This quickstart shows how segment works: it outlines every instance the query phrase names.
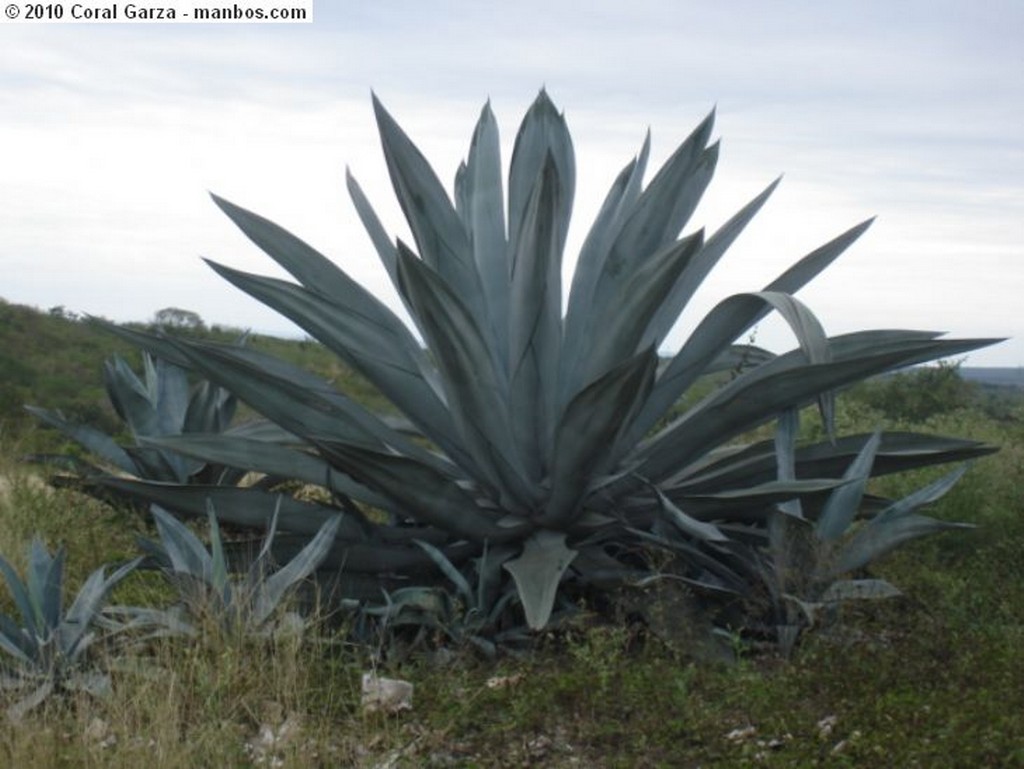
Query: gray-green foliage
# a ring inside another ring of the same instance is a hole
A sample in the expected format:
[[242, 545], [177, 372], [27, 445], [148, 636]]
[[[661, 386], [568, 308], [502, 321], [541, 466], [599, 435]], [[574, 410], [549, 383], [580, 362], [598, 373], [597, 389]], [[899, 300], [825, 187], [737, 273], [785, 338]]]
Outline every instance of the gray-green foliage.
[[302, 582], [314, 572], [326, 555], [334, 539], [340, 520], [340, 515], [328, 520], [308, 543], [286, 564], [275, 569], [271, 549], [274, 542], [279, 510], [272, 517], [269, 530], [257, 555], [249, 560], [245, 572], [239, 576], [232, 576], [215, 512], [211, 503], [208, 512], [211, 544], [209, 550], [190, 529], [164, 510], [154, 506], [153, 513], [159, 535], [159, 543], [146, 542], [144, 547], [158, 562], [163, 572], [178, 593], [179, 602], [174, 608], [165, 610], [143, 607], [126, 607], [120, 611], [134, 627], [146, 628], [159, 634], [186, 635], [193, 636], [212, 629], [225, 636], [259, 635], [273, 632], [279, 622], [284, 604]]
[[[329, 490], [332, 503], [290, 502], [280, 528], [309, 535], [338, 510], [345, 511], [326, 567], [344, 569], [356, 594], [379, 599], [380, 590], [437, 583], [445, 561], [465, 576], [486, 549], [509, 549], [500, 577], [516, 594], [530, 628], [544, 628], [559, 597], [649, 574], [644, 548], [652, 545], [672, 551], [674, 575], [716, 595], [749, 593], [752, 571], [735, 565], [739, 552], [765, 558], [778, 512], [800, 501], [810, 521], [833, 492], [849, 483], [844, 474], [863, 448], [863, 437], [833, 438], [833, 392], [876, 373], [977, 348], [988, 340], [944, 340], [935, 332], [878, 330], [827, 337], [819, 321], [793, 294], [826, 268], [866, 230], [870, 222], [860, 223], [799, 260], [760, 290], [728, 297], [711, 310], [672, 357], [660, 365], [656, 352], [704, 279], [774, 191], [774, 181], [715, 231], [682, 233], [710, 181], [718, 156], [709, 115], [644, 185], [650, 142], [617, 175], [580, 250], [563, 314], [562, 259], [575, 185], [575, 159], [566, 121], [542, 90], [518, 130], [504, 187], [498, 127], [489, 105], [483, 108], [451, 199], [426, 160], [377, 99], [374, 106], [389, 174], [414, 242], [392, 241], [354, 177], [348, 176], [349, 191], [370, 239], [427, 349], [393, 311], [322, 254], [269, 220], [215, 196], [215, 202], [242, 231], [292, 276], [295, 282], [254, 275], [210, 261], [216, 273], [298, 324], [376, 386], [408, 419], [399, 429], [314, 377], [280, 362], [226, 346], [130, 334], [143, 347], [232, 391], [292, 437], [291, 443], [224, 436], [165, 438], [161, 445], [197, 459], [297, 478]], [[224, 520], [241, 525], [264, 525], [279, 502], [255, 488], [225, 490], [108, 479], [107, 486], [186, 515], [203, 515], [209, 497]], [[977, 443], [898, 433], [880, 437], [870, 472], [875, 475], [976, 456], [990, 449]], [[803, 447], [770, 441], [737, 444], [752, 429], [816, 402], [830, 439]], [[734, 343], [772, 310], [784, 317], [798, 342], [795, 350], [778, 355]], [[738, 365], [749, 365], [663, 426], [662, 419], [704, 376]], [[506, 616], [493, 630], [521, 622]]]
[[[186, 370], [163, 359], [143, 352], [143, 377], [138, 376], [124, 359], [116, 355], [104, 363], [104, 380], [109, 401], [133, 439], [130, 445], [121, 445], [114, 437], [92, 427], [68, 421], [60, 412], [32, 406], [25, 408], [44, 423], [59, 430], [84, 448], [105, 466], [134, 477], [156, 481], [181, 483], [202, 481], [229, 482], [237, 479], [238, 473], [222, 467], [209, 466], [158, 446], [148, 444], [147, 440], [172, 435], [195, 433], [220, 433], [229, 428], [238, 401], [231, 393], [205, 380], [191, 386]], [[73, 456], [47, 456], [38, 458], [72, 470], [82, 477], [104, 475], [106, 470]]]
[[64, 606], [64, 574], [65, 552], [62, 547], [52, 556], [40, 540], [36, 537], [30, 545], [26, 578], [22, 579], [10, 563], [0, 555], [0, 568], [19, 615], [15, 617], [0, 614], [0, 652], [4, 653], [0, 668], [2, 688], [19, 691], [27, 689], [32, 690], [7, 710], [13, 719], [39, 704], [54, 691], [79, 689], [97, 693], [109, 687], [107, 676], [87, 666], [87, 655], [94, 642], [103, 635], [102, 613], [111, 589], [138, 565], [139, 559], [123, 564], [107, 576], [105, 567], [101, 567], [88, 576], [69, 608]]

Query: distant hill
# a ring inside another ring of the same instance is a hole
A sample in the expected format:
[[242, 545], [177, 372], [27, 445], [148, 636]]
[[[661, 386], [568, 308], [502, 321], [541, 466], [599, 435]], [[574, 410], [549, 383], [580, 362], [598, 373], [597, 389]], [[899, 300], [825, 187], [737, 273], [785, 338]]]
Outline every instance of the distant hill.
[[1024, 389], [1024, 367], [962, 367], [958, 370], [962, 378], [966, 380], [990, 386], [1009, 387], [1013, 388]]
[[[58, 306], [45, 311], [0, 300], [0, 439], [10, 438], [35, 422], [22, 408], [26, 404], [61, 410], [72, 420], [87, 423], [109, 432], [116, 432], [121, 426], [108, 402], [103, 382], [103, 360], [118, 353], [139, 371], [139, 354], [136, 349], [92, 323]], [[313, 372], [377, 409], [387, 410], [383, 399], [327, 349], [315, 341], [282, 339], [255, 334], [249, 336], [249, 345]], [[156, 314], [156, 318], [189, 324], [172, 328], [172, 333], [232, 343], [244, 333], [241, 328], [207, 327], [197, 315], [173, 307]], [[157, 328], [155, 323], [132, 323], [123, 325], [142, 330]]]

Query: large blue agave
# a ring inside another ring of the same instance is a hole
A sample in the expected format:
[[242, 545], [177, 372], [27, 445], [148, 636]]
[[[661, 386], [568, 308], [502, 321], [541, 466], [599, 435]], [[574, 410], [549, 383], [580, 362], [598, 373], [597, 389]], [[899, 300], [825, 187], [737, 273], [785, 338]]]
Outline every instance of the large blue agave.
[[[881, 330], [826, 337], [817, 319], [793, 294], [833, 262], [871, 223], [861, 223], [802, 258], [760, 291], [731, 296], [714, 307], [674, 356], [660, 363], [657, 351], [697, 288], [775, 189], [774, 181], [715, 232], [680, 235], [713, 175], [719, 145], [709, 144], [714, 116], [704, 119], [644, 187], [650, 140], [615, 179], [579, 254], [563, 314], [562, 258], [575, 187], [575, 160], [565, 121], [542, 90], [519, 127], [504, 189], [497, 123], [488, 104], [482, 109], [465, 163], [457, 170], [453, 200], [415, 146], [376, 98], [374, 105], [389, 174], [415, 243], [392, 242], [354, 178], [348, 177], [349, 192], [374, 246], [427, 348], [393, 312], [330, 260], [277, 225], [218, 197], [215, 202], [247, 236], [294, 277], [295, 284], [209, 263], [225, 279], [291, 319], [373, 383], [407, 418], [403, 424], [376, 415], [308, 373], [252, 350], [120, 331], [158, 356], [193, 369], [241, 398], [281, 429], [254, 438], [225, 435], [167, 437], [143, 442], [211, 462], [316, 484], [331, 492], [332, 504], [284, 499], [262, 490], [105, 479], [105, 485], [185, 515], [202, 516], [210, 499], [223, 520], [263, 527], [280, 504], [279, 528], [307, 539], [340, 510], [345, 512], [327, 565], [342, 570], [352, 594], [437, 582], [460, 568], [472, 584], [473, 560], [486, 553], [495, 601], [522, 610], [530, 628], [544, 628], [568, 586], [612, 583], [637, 576], [637, 552], [652, 544], [674, 550], [676, 575], [713, 591], [738, 594], [765, 569], [751, 565], [770, 551], [779, 516], [812, 520], [849, 479], [848, 467], [870, 476], [976, 456], [990, 449], [971, 442], [902, 433], [846, 437], [797, 447], [791, 427], [795, 410], [816, 402], [831, 434], [833, 391], [877, 373], [974, 349], [991, 340], [943, 340], [934, 332]], [[799, 347], [780, 356], [734, 342], [772, 310], [789, 322]], [[699, 379], [742, 363], [741, 372], [666, 424], [666, 416]], [[890, 545], [949, 526], [917, 515], [912, 526], [874, 527], [869, 535]], [[782, 417], [782, 440], [735, 444], [741, 435]], [[871, 514], [859, 495], [849, 516]]]

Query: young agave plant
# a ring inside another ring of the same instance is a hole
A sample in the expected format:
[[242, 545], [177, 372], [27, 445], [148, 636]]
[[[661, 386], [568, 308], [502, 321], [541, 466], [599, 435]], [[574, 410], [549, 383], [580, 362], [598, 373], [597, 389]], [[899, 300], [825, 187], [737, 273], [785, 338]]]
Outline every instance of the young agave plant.
[[332, 545], [340, 522], [340, 515], [328, 520], [311, 540], [284, 566], [273, 569], [271, 550], [277, 527], [277, 513], [272, 517], [269, 530], [257, 556], [250, 561], [246, 573], [240, 578], [231, 577], [215, 511], [211, 503], [208, 507], [211, 544], [209, 551], [192, 531], [166, 511], [154, 506], [153, 513], [160, 539], [159, 543], [145, 543], [145, 549], [154, 556], [179, 595], [180, 603], [171, 610], [131, 607], [120, 610], [131, 626], [153, 629], [159, 634], [196, 636], [204, 629], [214, 628], [227, 637], [270, 634], [277, 628], [283, 604], [306, 578], [316, 570]]
[[[325, 562], [372, 586], [437, 581], [437, 559], [416, 542], [427, 542], [464, 573], [487, 546], [513, 549], [504, 566], [530, 628], [544, 628], [565, 584], [600, 585], [637, 575], [636, 553], [663, 519], [666, 500], [687, 515], [684, 529], [713, 522], [725, 538], [766, 543], [776, 504], [799, 498], [811, 505], [844, 484], [843, 472], [861, 448], [857, 441], [831, 440], [795, 451], [791, 472], [780, 478], [774, 445], [733, 446], [738, 437], [784, 412], [817, 402], [831, 432], [833, 391], [883, 371], [956, 354], [990, 343], [986, 340], [943, 340], [934, 332], [880, 330], [826, 337], [818, 320], [793, 294], [833, 262], [870, 224], [864, 221], [802, 258], [759, 291], [728, 297], [709, 312], [675, 355], [660, 365], [657, 351], [697, 288], [775, 189], [774, 181], [711, 235], [701, 230], [680, 236], [711, 178], [719, 147], [710, 141], [713, 117], [706, 118], [644, 186], [650, 140], [616, 177], [581, 248], [563, 315], [562, 260], [575, 186], [575, 160], [566, 121], [542, 90], [518, 128], [504, 189], [498, 127], [489, 105], [484, 106], [450, 198], [429, 164], [377, 99], [374, 105], [387, 166], [415, 245], [392, 241], [356, 181], [348, 176], [349, 192], [379, 256], [428, 349], [390, 309], [334, 263], [276, 224], [218, 197], [215, 203], [297, 282], [253, 275], [210, 261], [211, 268], [235, 285], [288, 317], [370, 380], [408, 419], [403, 426], [381, 419], [321, 381], [280, 362], [216, 345], [132, 335], [144, 348], [195, 369], [244, 400], [293, 437], [291, 443], [224, 436], [168, 438], [162, 444], [195, 458], [292, 477], [328, 488], [337, 502], [329, 506], [290, 501], [280, 527], [308, 535], [338, 509], [346, 510], [332, 554]], [[251, 525], [266, 523], [276, 502], [258, 490], [191, 488], [108, 479], [107, 485], [184, 514], [201, 515], [208, 496], [224, 520]], [[878, 474], [978, 455], [989, 450], [973, 442], [900, 435], [882, 435], [871, 471]], [[771, 310], [780, 313], [793, 330], [799, 347], [780, 356], [734, 343]], [[743, 362], [747, 368], [662, 427], [665, 416], [700, 378]], [[688, 567], [700, 573], [711, 556], [694, 548]]]
[[109, 680], [106, 675], [89, 668], [86, 663], [87, 653], [97, 638], [97, 629], [102, 627], [101, 614], [110, 591], [136, 567], [141, 559], [136, 559], [121, 566], [107, 577], [103, 566], [89, 576], [69, 608], [63, 606], [65, 550], [61, 548], [53, 557], [37, 537], [30, 545], [27, 577], [23, 581], [8, 561], [0, 555], [0, 568], [21, 619], [0, 614], [0, 648], [6, 659], [0, 667], [0, 689], [32, 690], [8, 709], [8, 716], [16, 720], [58, 690], [81, 690], [100, 694], [109, 688]]
[[[24, 407], [42, 422], [59, 430], [98, 458], [105, 466], [138, 478], [155, 481], [181, 483], [206, 481], [232, 483], [238, 480], [239, 472], [222, 467], [210, 466], [165, 449], [147, 444], [147, 440], [164, 436], [197, 433], [219, 433], [229, 428], [238, 401], [231, 393], [205, 380], [191, 388], [185, 369], [143, 352], [143, 376], [139, 377], [120, 356], [114, 355], [104, 363], [104, 381], [110, 402], [132, 436], [135, 445], [122, 446], [112, 437], [90, 426], [69, 422], [60, 412], [32, 406]], [[105, 474], [106, 470], [72, 456], [38, 456], [34, 459], [70, 469], [80, 477], [92, 477]]]

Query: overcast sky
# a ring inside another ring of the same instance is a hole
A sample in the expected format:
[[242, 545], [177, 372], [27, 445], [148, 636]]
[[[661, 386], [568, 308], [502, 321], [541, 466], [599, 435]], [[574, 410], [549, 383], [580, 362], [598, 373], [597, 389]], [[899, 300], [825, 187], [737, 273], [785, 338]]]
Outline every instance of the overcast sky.
[[[408, 237], [387, 181], [369, 100], [372, 88], [448, 182], [464, 156], [480, 105], [489, 97], [502, 129], [506, 163], [520, 118], [542, 85], [566, 114], [577, 152], [577, 192], [567, 267], [616, 172], [637, 152], [648, 127], [653, 132], [652, 171], [713, 107], [722, 150], [716, 178], [689, 228], [717, 226], [782, 172], [784, 182], [684, 315], [673, 344], [716, 302], [730, 293], [759, 289], [803, 254], [868, 216], [879, 216], [873, 228], [835, 265], [801, 293], [830, 333], [880, 327], [944, 330], [955, 336], [1010, 336], [1014, 340], [971, 355], [969, 365], [1024, 366], [1024, 4], [1018, 0], [858, 0], [854, 2], [633, 0], [621, 2], [379, 0], [368, 2], [317, 0], [314, 23], [303, 25], [0, 25], [0, 298], [45, 309], [58, 305], [119, 320], [145, 320], [168, 305], [194, 310], [207, 321], [291, 335], [293, 326], [211, 273], [200, 255], [263, 274], [281, 274], [208, 200], [209, 190], [271, 218], [311, 243], [385, 297], [391, 289], [345, 193], [344, 169], [350, 167], [394, 235]], [[768, 321], [758, 329], [758, 342], [781, 352], [793, 341]]]

